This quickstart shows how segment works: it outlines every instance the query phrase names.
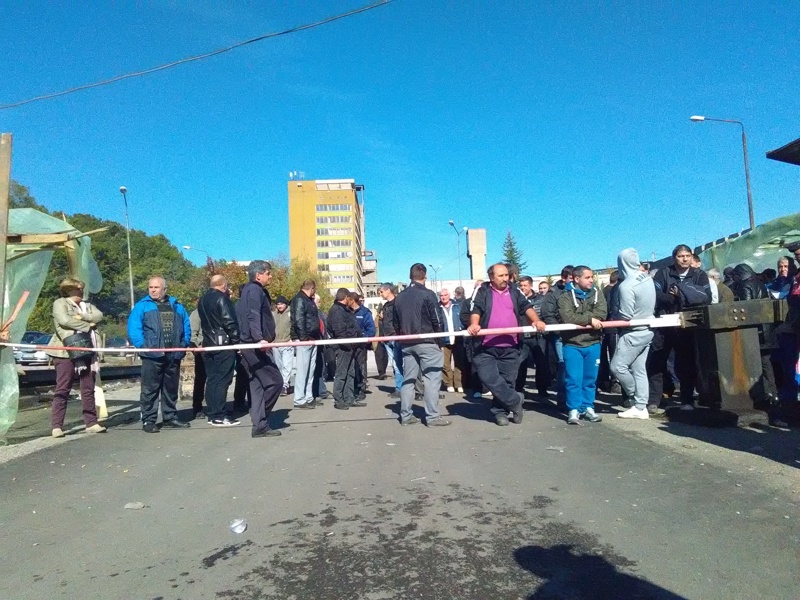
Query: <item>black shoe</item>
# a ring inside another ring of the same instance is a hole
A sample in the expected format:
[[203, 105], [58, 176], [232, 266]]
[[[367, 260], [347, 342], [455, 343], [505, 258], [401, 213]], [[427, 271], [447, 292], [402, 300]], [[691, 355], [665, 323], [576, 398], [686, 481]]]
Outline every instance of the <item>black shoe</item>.
[[278, 430], [268, 429], [269, 430], [253, 431], [251, 433], [251, 438], [274, 437], [281, 436], [282, 432]]
[[294, 410], [295, 409], [300, 409], [305, 410], [314, 409], [316, 405], [313, 401], [302, 404], [298, 405], [293, 405]]
[[399, 399], [401, 396], [399, 390], [395, 390], [389, 394], [389, 397], [395, 399]]
[[344, 410], [348, 410], [350, 406], [350, 405], [341, 402], [337, 402], [333, 404], [335, 409]]
[[166, 420], [162, 422], [162, 427], [179, 428], [190, 428], [190, 423], [185, 422], [181, 421], [177, 419]]
[[498, 415], [495, 417], [495, 421], [498, 426], [508, 426], [509, 424], [509, 419], [504, 415]]
[[522, 393], [518, 393], [519, 397], [519, 402], [514, 409], [512, 414], [511, 421], [517, 424], [521, 424], [523, 420], [524, 414], [523, 404], [524, 402], [524, 396]]
[[379, 374], [378, 376], [378, 380], [383, 380], [387, 379], [387, 375], [385, 373], [383, 374]]
[[161, 431], [160, 430], [156, 424], [157, 423], [151, 422], [147, 422], [143, 424], [143, 431], [147, 433], [158, 433]]
[[201, 408], [200, 410], [196, 410], [194, 413], [194, 419], [205, 419], [208, 417], [207, 416]]
[[368, 405], [364, 402], [356, 401], [348, 405], [351, 407], [365, 407]]

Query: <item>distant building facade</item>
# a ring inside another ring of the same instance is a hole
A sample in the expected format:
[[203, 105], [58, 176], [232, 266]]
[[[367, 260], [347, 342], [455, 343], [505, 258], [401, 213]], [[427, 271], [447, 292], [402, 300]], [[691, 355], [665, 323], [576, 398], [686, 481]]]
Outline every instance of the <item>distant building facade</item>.
[[363, 198], [364, 186], [356, 183], [354, 179], [331, 179], [327, 180], [292, 180], [288, 181], [289, 247], [291, 258], [304, 258], [322, 275], [327, 278], [327, 287], [334, 293], [340, 286], [364, 294], [364, 279], [376, 271], [377, 265], [374, 254], [365, 250], [365, 231]]

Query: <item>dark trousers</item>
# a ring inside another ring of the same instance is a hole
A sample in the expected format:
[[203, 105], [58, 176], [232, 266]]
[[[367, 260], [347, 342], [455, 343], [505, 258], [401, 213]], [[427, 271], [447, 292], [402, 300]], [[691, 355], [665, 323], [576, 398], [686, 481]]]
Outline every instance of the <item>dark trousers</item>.
[[207, 377], [205, 365], [203, 358], [204, 354], [200, 352], [194, 352], [194, 379], [192, 399], [193, 409], [196, 413], [202, 410], [202, 409]]
[[793, 403], [797, 401], [798, 397], [798, 385], [796, 379], [796, 367], [798, 359], [798, 351], [800, 347], [800, 337], [792, 333], [782, 333], [778, 335], [778, 343], [779, 347], [778, 354], [781, 376], [781, 385], [779, 391], [779, 398], [782, 403]]
[[[62, 429], [64, 424], [68, 399], [76, 373], [76, 361], [69, 359], [53, 358], [56, 378], [56, 385], [51, 410], [51, 424], [53, 429]], [[94, 389], [95, 385], [95, 375], [88, 366], [88, 360], [85, 367], [81, 372], [79, 378], [83, 421], [88, 428], [97, 423]]]
[[249, 380], [249, 376], [243, 361], [241, 354], [238, 354], [236, 359], [235, 370], [234, 401], [234, 408], [239, 409], [244, 409], [250, 401]]
[[324, 347], [317, 347], [316, 360], [314, 369], [312, 389], [313, 397], [316, 398], [320, 398], [324, 395], [327, 396], [327, 390], [324, 385], [326, 365], [325, 364], [325, 356]]
[[352, 404], [355, 400], [355, 366], [354, 353], [351, 348], [336, 350], [336, 370], [334, 380], [333, 394], [334, 400], [337, 404]]
[[520, 396], [514, 388], [519, 368], [520, 352], [516, 347], [491, 347], [477, 350], [473, 358], [473, 365], [483, 385], [487, 387], [493, 396], [491, 411], [495, 416], [514, 410], [518, 410], [521, 400]]
[[611, 386], [614, 379], [610, 369], [610, 363], [613, 358], [616, 349], [617, 339], [617, 333], [603, 333], [597, 383], [597, 387], [605, 390]]
[[374, 351], [377, 369], [379, 376], [385, 376], [388, 366], [389, 359], [387, 351], [384, 343], [377, 343]]
[[355, 369], [355, 395], [357, 399], [364, 399], [366, 395], [367, 381], [367, 367], [368, 349], [365, 347], [353, 347], [353, 353]]
[[680, 384], [680, 398], [682, 403], [692, 403], [697, 377], [696, 354], [694, 336], [692, 332], [683, 330], [673, 331], [664, 331], [656, 329], [648, 358], [647, 367], [649, 386], [649, 405], [658, 405], [661, 401], [665, 385], [664, 379], [670, 354], [674, 349], [675, 372]]
[[142, 423], [156, 423], [160, 399], [162, 416], [164, 421], [174, 420], [177, 416], [177, 398], [179, 382], [180, 360], [142, 358], [141, 373], [141, 392], [140, 396]]
[[551, 383], [550, 366], [548, 361], [547, 342], [544, 336], [536, 334], [533, 338], [523, 338], [523, 342], [520, 350], [520, 363], [515, 387], [516, 391], [522, 392], [527, 379], [527, 375], [529, 367], [535, 367], [535, 382], [538, 394], [547, 395], [547, 390]]
[[283, 388], [283, 381], [281, 373], [269, 351], [250, 349], [241, 350], [242, 361], [248, 374], [251, 403], [250, 412], [253, 433], [259, 433], [270, 429], [268, 418], [276, 403]]
[[203, 358], [207, 375], [207, 383], [205, 393], [207, 408], [207, 416], [209, 420], [222, 419], [226, 416], [225, 409], [228, 389], [233, 379], [236, 361], [236, 351], [205, 352]]

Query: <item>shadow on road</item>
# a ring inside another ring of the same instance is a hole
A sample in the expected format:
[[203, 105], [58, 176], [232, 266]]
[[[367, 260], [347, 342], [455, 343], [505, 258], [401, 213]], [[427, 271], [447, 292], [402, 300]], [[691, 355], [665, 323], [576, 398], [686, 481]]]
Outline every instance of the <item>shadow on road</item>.
[[754, 454], [796, 468], [800, 468], [798, 449], [800, 445], [800, 430], [781, 430], [757, 423], [751, 424], [751, 429], [745, 429], [740, 427], [712, 428], [669, 421], [660, 428], [663, 432], [686, 438], [691, 438], [732, 450]]
[[562, 544], [550, 547], [530, 545], [519, 548], [514, 551], [514, 556], [518, 564], [544, 582], [535, 592], [527, 596], [527, 600], [553, 600], [557, 599], [592, 600], [620, 599], [633, 600], [686, 600], [685, 598], [652, 583], [621, 571], [604, 557], [594, 554], [587, 554], [574, 546]]

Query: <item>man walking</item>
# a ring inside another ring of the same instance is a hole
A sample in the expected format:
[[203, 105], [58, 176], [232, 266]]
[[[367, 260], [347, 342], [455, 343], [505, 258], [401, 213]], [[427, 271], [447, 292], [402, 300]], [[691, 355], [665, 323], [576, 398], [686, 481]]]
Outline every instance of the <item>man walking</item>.
[[[136, 303], [128, 319], [127, 327], [129, 340], [137, 348], [187, 348], [191, 338], [190, 321], [185, 309], [175, 298], [166, 294], [166, 280], [157, 275], [149, 280], [147, 296]], [[165, 352], [159, 351], [141, 353], [141, 413], [144, 431], [148, 433], [158, 433], [159, 429], [156, 425], [159, 398], [162, 412], [162, 427], [184, 428], [191, 426], [177, 418], [177, 399], [180, 374], [180, 364], [185, 352]]]
[[[512, 422], [519, 424], [523, 419], [523, 395], [515, 390], [515, 384], [519, 369], [520, 355], [518, 334], [495, 334], [473, 340], [474, 348], [473, 364], [481, 381], [493, 394], [491, 411], [497, 425], [506, 427], [509, 423], [508, 414], [512, 415]], [[476, 293], [468, 332], [475, 337], [482, 329], [514, 328], [519, 326], [519, 317], [525, 316], [540, 333], [545, 330], [545, 324], [516, 285], [510, 285], [509, 272], [505, 264], [497, 263], [488, 268], [489, 281], [482, 284]]]
[[[357, 401], [355, 395], [355, 368], [353, 344], [341, 344], [336, 347], [336, 368], [333, 393], [334, 399], [334, 409], [346, 410], [352, 407], [365, 407], [365, 403]], [[335, 301], [328, 314], [328, 331], [332, 339], [341, 339], [362, 337], [362, 333], [355, 319], [353, 302], [349, 290], [345, 288], [339, 288], [335, 296]]]
[[[275, 309], [273, 312], [273, 316], [275, 323], [275, 343], [282, 343], [289, 342], [291, 338], [291, 321], [292, 317], [289, 309], [289, 304], [285, 296], [279, 295], [275, 302]], [[290, 393], [291, 375], [294, 368], [295, 356], [295, 348], [291, 346], [282, 346], [271, 349], [276, 364], [281, 372], [283, 385], [281, 393], [282, 397]]]
[[[463, 393], [462, 378], [462, 370], [464, 363], [464, 357], [463, 336], [452, 336], [445, 338], [442, 346], [443, 358], [443, 380], [448, 392], [454, 392]], [[456, 333], [463, 330], [460, 318], [460, 305], [451, 301], [448, 289], [442, 289], [439, 294], [439, 316], [444, 331]]]
[[[424, 396], [427, 427], [446, 426], [451, 423], [440, 416], [438, 404], [442, 378], [443, 357], [437, 340], [430, 339], [401, 341], [403, 382], [401, 388], [400, 424], [405, 425], [419, 424], [419, 419], [413, 416], [412, 405], [415, 393], [414, 386], [420, 371], [424, 381]], [[426, 266], [416, 262], [410, 269], [411, 284], [395, 298], [394, 325], [398, 335], [409, 335], [443, 331], [439, 318], [435, 293], [424, 286], [427, 276]]]
[[[619, 383], [626, 398], [632, 399], [634, 406], [616, 415], [621, 418], [649, 419], [648, 407], [649, 389], [646, 366], [649, 347], [653, 337], [653, 331], [645, 327], [619, 329], [620, 333], [610, 367], [611, 372]], [[638, 252], [631, 247], [620, 252], [617, 260], [620, 279], [612, 296], [613, 301], [609, 311], [613, 320], [625, 320], [653, 318], [655, 309], [655, 287], [651, 276], [642, 270]]]
[[[209, 289], [198, 302], [198, 308], [201, 324], [203, 347], [234, 345], [240, 342], [239, 328], [234, 306], [230, 300], [227, 278], [218, 274], [211, 277]], [[228, 389], [233, 379], [236, 361], [236, 352], [231, 350], [205, 351], [203, 358], [206, 369], [206, 399], [208, 423], [218, 427], [237, 425], [239, 421], [226, 416], [226, 401]]]
[[[314, 280], [309, 279], [304, 281], [300, 289], [291, 302], [291, 339], [298, 341], [316, 341], [322, 338], [320, 315], [315, 301], [316, 285]], [[294, 408], [307, 409], [314, 408], [316, 404], [314, 396], [314, 381], [317, 368], [317, 356], [318, 348], [314, 345], [309, 346], [299, 346], [295, 347], [296, 357], [296, 372], [294, 392]]]
[[[366, 399], [367, 381], [367, 366], [369, 349], [371, 344], [367, 341], [364, 345], [353, 347], [355, 366], [356, 399], [360, 401]], [[360, 294], [356, 292], [351, 292], [351, 300], [354, 311], [354, 315], [363, 337], [370, 338], [375, 336], [376, 332], [374, 319], [371, 312], [364, 304], [364, 297]]]
[[597, 376], [600, 357], [602, 322], [607, 316], [607, 306], [603, 295], [593, 284], [594, 274], [589, 267], [580, 265], [574, 268], [573, 275], [574, 282], [568, 283], [558, 302], [558, 306], [561, 322], [593, 327], [590, 331], [580, 330], [562, 331], [564, 365], [566, 384], [566, 400], [569, 424], [578, 424], [581, 417], [590, 422], [599, 422], [603, 419], [594, 410]]
[[[239, 301], [236, 306], [236, 312], [242, 343], [268, 343], [274, 341], [276, 333], [269, 292], [265, 289], [272, 279], [270, 262], [261, 260], [250, 261], [247, 270], [249, 282], [241, 288]], [[251, 400], [250, 412], [252, 424], [251, 438], [280, 436], [281, 432], [270, 428], [268, 418], [282, 390], [283, 380], [270, 349], [266, 348], [241, 350], [242, 361], [247, 371], [249, 383]]]
[[[380, 322], [380, 336], [393, 336], [397, 334], [394, 323], [395, 299], [394, 287], [388, 283], [383, 283], [379, 289], [379, 293], [384, 302], [382, 309], [383, 317]], [[388, 397], [399, 399], [403, 380], [402, 371], [402, 358], [400, 354], [400, 347], [399, 343], [393, 341], [383, 342], [386, 349], [388, 357], [392, 367], [395, 385], [395, 389]]]

